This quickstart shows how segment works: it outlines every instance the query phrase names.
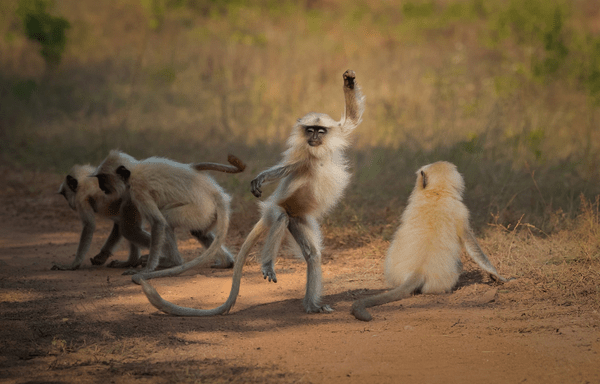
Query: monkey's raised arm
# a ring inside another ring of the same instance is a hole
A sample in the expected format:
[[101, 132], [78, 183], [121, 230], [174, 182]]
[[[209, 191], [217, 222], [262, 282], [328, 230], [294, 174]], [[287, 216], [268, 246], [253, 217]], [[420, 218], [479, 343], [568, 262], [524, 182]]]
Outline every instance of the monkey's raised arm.
[[75, 259], [70, 265], [64, 265], [53, 263], [52, 270], [75, 270], [79, 268], [90, 247], [95, 229], [95, 218], [94, 213], [85, 209], [80, 209], [80, 214], [81, 220], [84, 225], [82, 231]]
[[251, 182], [251, 191], [255, 197], [259, 198], [262, 194], [262, 190], [260, 188], [262, 184], [266, 184], [282, 178], [288, 175], [294, 171], [298, 167], [294, 165], [284, 165], [278, 164], [262, 172], [254, 178]]
[[362, 120], [362, 115], [364, 111], [364, 97], [359, 86], [356, 82], [356, 76], [354, 70], [347, 70], [343, 75], [344, 83], [343, 90], [344, 88], [345, 102], [345, 111], [342, 120], [342, 128], [346, 131], [352, 130], [358, 126]]
[[508, 280], [499, 274], [480, 247], [471, 229], [468, 225], [465, 225], [463, 239], [465, 248], [468, 254], [471, 258], [473, 260], [496, 281], [507, 282]]

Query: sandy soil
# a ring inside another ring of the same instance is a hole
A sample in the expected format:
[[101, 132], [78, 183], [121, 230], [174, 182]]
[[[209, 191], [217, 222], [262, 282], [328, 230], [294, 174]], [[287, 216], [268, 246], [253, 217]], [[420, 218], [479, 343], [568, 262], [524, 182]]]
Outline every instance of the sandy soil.
[[[35, 175], [25, 179], [6, 167], [0, 169], [0, 276], [0, 381], [4, 383], [139, 383], [204, 382], [420, 383], [497, 382], [520, 383], [600, 383], [600, 312], [593, 304], [530, 294], [530, 287], [536, 283], [525, 277], [498, 287], [468, 262], [457, 290], [451, 294], [438, 296], [419, 295], [371, 310], [375, 320], [366, 323], [355, 320], [348, 312], [353, 299], [385, 289], [381, 268], [387, 243], [381, 241], [357, 248], [341, 248], [328, 240], [323, 264], [325, 302], [336, 308], [332, 314], [304, 314], [301, 306], [306, 267], [302, 261], [281, 257], [277, 262], [278, 284], [265, 282], [255, 261], [248, 262], [237, 304], [229, 315], [202, 319], [172, 317], [159, 313], [147, 301], [140, 288], [119, 270], [92, 266], [88, 259], [79, 271], [51, 271], [51, 262], [71, 262], [78, 242], [80, 224], [61, 197], [54, 194], [60, 179]], [[151, 280], [165, 299], [184, 305], [207, 308], [222, 304], [230, 288], [231, 272], [204, 268], [174, 278]], [[184, 233], [178, 233], [181, 251], [188, 260], [198, 254], [202, 248]], [[97, 253], [110, 228], [110, 223], [101, 223], [89, 257]], [[236, 251], [243, 240], [244, 229], [235, 227], [235, 214], [230, 245]], [[115, 257], [126, 258], [124, 248]]]

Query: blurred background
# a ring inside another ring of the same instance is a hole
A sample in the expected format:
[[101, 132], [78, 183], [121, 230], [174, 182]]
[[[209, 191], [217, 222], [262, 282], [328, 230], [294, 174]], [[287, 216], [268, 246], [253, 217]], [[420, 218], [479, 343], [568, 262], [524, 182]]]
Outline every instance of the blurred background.
[[338, 120], [343, 111], [342, 72], [353, 68], [367, 100], [364, 120], [353, 136], [353, 147], [347, 152], [354, 178], [341, 204], [328, 216], [324, 227], [327, 240], [340, 245], [365, 243], [374, 238], [391, 238], [420, 166], [442, 159], [455, 163], [466, 179], [466, 198], [477, 233], [492, 225], [514, 228], [517, 223], [529, 223], [536, 234], [545, 235], [561, 229], [583, 209], [597, 210], [600, 191], [600, 3], [596, 0], [451, 0], [368, 1], [314, 0], [297, 1], [259, 0], [1, 0], [0, 5], [0, 162], [9, 167], [64, 175], [74, 163], [99, 163], [113, 147], [137, 157], [164, 156], [181, 162], [226, 161], [227, 151], [235, 154], [249, 164], [245, 174], [215, 176], [234, 197], [233, 229], [246, 232], [257, 216], [248, 182], [260, 171], [277, 162], [294, 121], [310, 111], [323, 112]]

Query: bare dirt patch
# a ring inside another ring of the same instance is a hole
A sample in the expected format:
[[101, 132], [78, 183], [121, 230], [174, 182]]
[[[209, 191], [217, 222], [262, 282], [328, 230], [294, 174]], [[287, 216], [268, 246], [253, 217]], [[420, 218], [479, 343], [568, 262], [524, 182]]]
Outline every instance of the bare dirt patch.
[[[381, 270], [387, 243], [379, 240], [357, 248], [346, 248], [328, 240], [323, 269], [325, 301], [336, 309], [332, 314], [304, 314], [301, 308], [306, 266], [299, 260], [282, 257], [277, 262], [278, 284], [266, 283], [255, 262], [248, 262], [237, 304], [230, 315], [202, 319], [171, 317], [158, 313], [147, 301], [140, 288], [118, 270], [84, 264], [81, 270], [70, 272], [50, 270], [52, 261], [66, 262], [72, 260], [79, 237], [79, 220], [54, 193], [59, 183], [58, 176], [23, 173], [2, 166], [0, 196], [0, 381], [8, 383], [91, 383], [252, 382], [269, 383], [306, 382], [388, 383], [397, 382], [498, 382], [589, 383], [600, 382], [600, 361], [599, 264], [596, 256], [569, 258], [570, 250], [560, 238], [540, 239], [498, 231], [481, 242], [502, 274], [520, 278], [503, 285], [495, 285], [467, 261], [458, 289], [451, 294], [438, 296], [419, 295], [371, 310], [375, 320], [365, 324], [354, 319], [349, 312], [353, 299], [385, 289]], [[174, 278], [152, 280], [153, 284], [166, 299], [182, 304], [209, 308], [223, 303], [230, 288], [231, 272], [205, 268]], [[202, 248], [180, 232], [180, 248], [189, 260]], [[236, 251], [248, 229], [237, 227], [234, 212], [230, 243]], [[98, 230], [90, 257], [99, 249], [111, 226], [108, 222]], [[124, 248], [116, 257], [127, 257]]]

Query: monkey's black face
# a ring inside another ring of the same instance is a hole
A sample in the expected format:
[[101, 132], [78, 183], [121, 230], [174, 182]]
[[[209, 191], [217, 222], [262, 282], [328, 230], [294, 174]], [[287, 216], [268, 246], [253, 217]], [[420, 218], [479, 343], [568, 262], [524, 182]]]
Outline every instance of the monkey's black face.
[[97, 177], [98, 181], [99, 187], [106, 195], [110, 194], [114, 191], [113, 190], [110, 183], [110, 179], [109, 175], [105, 174], [99, 174], [94, 176]]
[[324, 137], [327, 133], [327, 128], [320, 126], [305, 126], [305, 134], [307, 138], [309, 145], [313, 147], [320, 146], [323, 142]]

